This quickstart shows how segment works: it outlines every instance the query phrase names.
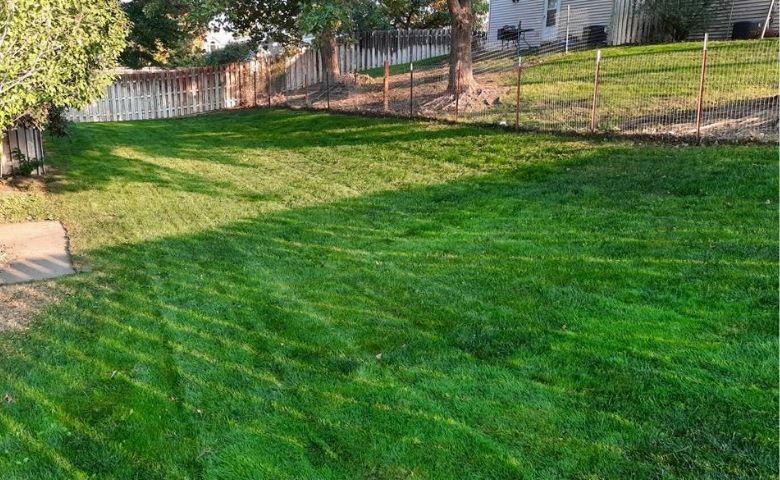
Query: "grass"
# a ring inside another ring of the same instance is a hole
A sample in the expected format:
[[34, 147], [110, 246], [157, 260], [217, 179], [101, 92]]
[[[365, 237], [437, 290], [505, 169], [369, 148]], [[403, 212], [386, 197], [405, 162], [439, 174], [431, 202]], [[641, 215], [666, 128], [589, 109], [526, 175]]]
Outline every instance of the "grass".
[[[644, 125], [655, 128], [656, 124], [691, 123], [695, 116], [701, 71], [702, 45], [701, 42], [603, 48], [603, 61], [600, 75], [599, 114], [601, 127], [608, 130]], [[595, 69], [595, 49], [562, 54], [528, 57], [524, 59], [525, 69], [523, 79], [523, 121], [528, 126], [559, 129], [563, 124], [575, 129], [587, 129], [590, 119]], [[707, 119], [732, 118], [756, 109], [754, 103], [762, 102], [763, 108], [776, 109], [770, 101], [778, 93], [778, 39], [710, 42], [704, 106], [708, 110]], [[475, 62], [475, 70], [491, 76], [499, 76], [497, 83], [506, 90], [501, 104], [477, 115], [481, 120], [487, 115], [496, 121], [513, 117], [515, 108], [516, 58], [489, 58]]]
[[[441, 55], [415, 61], [414, 66], [415, 68], [439, 66], [447, 62], [448, 55]], [[396, 64], [390, 65], [390, 75], [398, 75], [406, 73], [408, 74], [411, 64], [407, 62], [408, 63]], [[360, 73], [370, 76], [372, 78], [384, 78], [384, 67], [377, 67], [364, 70]]]
[[733, 146], [680, 148], [532, 135], [519, 136], [475, 128], [283, 111], [248, 111], [178, 120], [76, 125], [71, 140], [49, 141], [50, 161], [62, 172], [47, 195], [0, 197], [0, 219], [54, 216], [66, 224], [77, 263], [93, 270], [57, 282], [63, 296], [28, 331], [0, 333], [0, 391], [14, 399], [0, 403], [0, 470], [5, 478], [776, 478], [778, 458], [777, 222], [777, 153], [774, 147]]

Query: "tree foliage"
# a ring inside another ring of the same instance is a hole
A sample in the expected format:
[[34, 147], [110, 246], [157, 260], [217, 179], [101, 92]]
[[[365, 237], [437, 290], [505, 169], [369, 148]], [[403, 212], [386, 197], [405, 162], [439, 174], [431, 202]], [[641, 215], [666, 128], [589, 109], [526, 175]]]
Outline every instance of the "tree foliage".
[[59, 107], [82, 107], [101, 94], [111, 80], [110, 70], [116, 66], [118, 56], [124, 46], [128, 23], [116, 0], [5, 0], [0, 6], [0, 97], [0, 127], [8, 127], [26, 114], [45, 124], [45, 110], [48, 105]]
[[131, 28], [127, 45], [120, 58], [123, 65], [132, 68], [141, 68], [147, 66], [164, 66], [186, 64], [201, 53], [201, 42], [208, 28], [209, 22], [218, 11], [220, 4], [215, 1], [199, 0], [132, 0], [121, 4], [131, 24]]
[[301, 36], [298, 28], [297, 19], [300, 13], [302, 4], [301, 0], [226, 0], [224, 8], [225, 18], [230, 28], [250, 37], [257, 42], [277, 42], [287, 45], [299, 42]]

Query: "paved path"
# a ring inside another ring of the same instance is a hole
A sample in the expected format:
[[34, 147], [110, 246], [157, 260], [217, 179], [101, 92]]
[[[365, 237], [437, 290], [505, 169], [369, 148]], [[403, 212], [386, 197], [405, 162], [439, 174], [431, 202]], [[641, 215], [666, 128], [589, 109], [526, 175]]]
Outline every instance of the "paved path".
[[60, 223], [55, 221], [36, 222], [0, 225], [0, 243], [10, 251], [10, 263], [0, 267], [0, 285], [28, 282], [53, 278], [74, 273], [70, 257], [67, 248], [67, 238], [64, 229]]

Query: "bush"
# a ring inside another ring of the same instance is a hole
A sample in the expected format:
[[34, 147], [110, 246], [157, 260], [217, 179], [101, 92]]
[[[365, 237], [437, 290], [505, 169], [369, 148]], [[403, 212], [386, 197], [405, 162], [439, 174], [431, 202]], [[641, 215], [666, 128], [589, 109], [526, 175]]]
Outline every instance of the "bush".
[[46, 127], [50, 134], [54, 136], [61, 137], [69, 136], [69, 132], [71, 123], [65, 116], [65, 107], [60, 107], [52, 106], [48, 108], [47, 123]]
[[219, 65], [246, 61], [253, 58], [257, 50], [257, 46], [254, 42], [247, 41], [231, 43], [222, 48], [205, 54], [203, 61], [205, 65]]
[[12, 152], [12, 156], [18, 164], [18, 171], [19, 175], [24, 176], [29, 176], [34, 171], [38, 169], [43, 164], [38, 159], [34, 158], [28, 158], [17, 146]]

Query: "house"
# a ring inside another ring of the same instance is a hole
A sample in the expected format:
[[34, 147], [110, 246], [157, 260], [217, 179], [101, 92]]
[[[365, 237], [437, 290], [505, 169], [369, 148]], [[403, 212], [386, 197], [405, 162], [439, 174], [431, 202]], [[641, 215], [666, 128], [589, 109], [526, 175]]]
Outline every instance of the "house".
[[[502, 44], [500, 28], [520, 26], [525, 38], [520, 40], [521, 46], [538, 46], [564, 41], [567, 29], [573, 41], [602, 40], [610, 44], [639, 43], [648, 27], [635, 6], [637, 0], [491, 0], [487, 35], [489, 44]], [[731, 39], [733, 25], [738, 22], [748, 21], [764, 23], [772, 7], [773, 11], [770, 22], [770, 31], [777, 32], [780, 1], [764, 0], [727, 0], [717, 11], [707, 31], [712, 38]]]

